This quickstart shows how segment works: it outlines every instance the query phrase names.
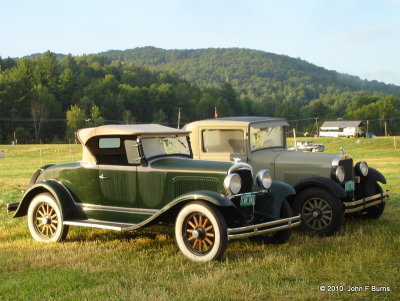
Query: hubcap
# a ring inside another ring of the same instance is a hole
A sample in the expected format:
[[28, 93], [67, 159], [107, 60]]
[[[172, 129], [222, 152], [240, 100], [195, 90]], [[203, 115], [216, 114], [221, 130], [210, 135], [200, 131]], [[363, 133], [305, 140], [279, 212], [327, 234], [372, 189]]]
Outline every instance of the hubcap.
[[325, 199], [316, 197], [311, 198], [306, 200], [302, 207], [301, 214], [304, 222], [306, 226], [314, 230], [322, 230], [328, 227], [332, 220], [333, 214], [332, 209], [329, 203]]
[[190, 250], [195, 253], [204, 255], [209, 252], [212, 248], [214, 244], [215, 239], [214, 230], [213, 226], [209, 220], [206, 216], [200, 213], [194, 213], [186, 218], [183, 230], [183, 235], [185, 243]]

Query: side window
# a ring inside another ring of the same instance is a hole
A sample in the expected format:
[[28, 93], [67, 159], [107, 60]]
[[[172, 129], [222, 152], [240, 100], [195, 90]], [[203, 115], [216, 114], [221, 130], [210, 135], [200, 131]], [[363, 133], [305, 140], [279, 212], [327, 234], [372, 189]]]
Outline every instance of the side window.
[[137, 142], [133, 140], [125, 140], [125, 143], [124, 141], [127, 156], [128, 164], [133, 164], [137, 165], [140, 164], [141, 160], [141, 158], [138, 149]]
[[202, 148], [203, 152], [232, 153], [243, 153], [245, 150], [245, 145], [244, 134], [242, 130], [202, 130]]
[[119, 138], [100, 138], [99, 141], [99, 149], [105, 149], [120, 148], [121, 144], [121, 139]]

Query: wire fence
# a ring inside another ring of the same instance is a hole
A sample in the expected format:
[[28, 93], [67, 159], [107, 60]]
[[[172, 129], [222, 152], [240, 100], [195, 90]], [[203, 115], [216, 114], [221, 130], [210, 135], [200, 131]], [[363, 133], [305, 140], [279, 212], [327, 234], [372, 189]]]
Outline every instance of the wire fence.
[[[66, 125], [67, 120], [62, 118], [49, 118], [43, 119], [42, 126], [37, 140], [35, 136], [34, 118], [20, 118], [0, 117], [0, 144], [7, 144], [15, 143], [22, 144], [37, 144], [60, 143], [67, 143], [72, 144], [76, 143], [76, 139], [72, 136], [66, 137], [67, 130]], [[370, 120], [363, 120], [363, 132], [372, 134], [370, 136], [391, 136], [400, 135], [400, 116], [389, 120], [382, 120], [378, 119]], [[316, 137], [319, 133], [319, 129], [325, 120], [314, 117], [294, 120], [288, 120], [289, 124], [287, 134], [289, 137], [293, 136], [293, 130], [294, 128], [298, 137]], [[104, 124], [126, 124], [127, 122], [123, 120], [104, 120]], [[154, 121], [153, 123], [157, 123], [176, 128], [178, 127], [178, 119], [175, 123]], [[93, 126], [92, 120], [85, 120], [86, 127]], [[184, 126], [187, 122], [180, 121], [180, 127]], [[135, 123], [151, 123], [138, 121]]]

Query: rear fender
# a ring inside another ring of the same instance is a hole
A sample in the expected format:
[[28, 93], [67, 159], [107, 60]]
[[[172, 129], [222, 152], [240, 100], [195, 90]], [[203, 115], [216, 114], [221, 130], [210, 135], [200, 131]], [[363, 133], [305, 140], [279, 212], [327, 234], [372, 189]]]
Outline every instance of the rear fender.
[[72, 217], [75, 218], [78, 216], [78, 209], [75, 205], [74, 198], [66, 187], [61, 183], [57, 181], [53, 180], [47, 180], [45, 181], [36, 183], [30, 187], [25, 193], [13, 217], [21, 217], [27, 215], [28, 209], [31, 202], [34, 197], [39, 194], [44, 193], [50, 193], [56, 200], [60, 206], [64, 219], [67, 219]]

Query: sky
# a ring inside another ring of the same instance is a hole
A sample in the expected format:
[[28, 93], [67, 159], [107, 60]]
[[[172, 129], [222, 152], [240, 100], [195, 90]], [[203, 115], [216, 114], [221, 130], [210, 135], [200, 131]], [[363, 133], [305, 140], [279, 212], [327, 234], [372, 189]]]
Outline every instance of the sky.
[[362, 79], [375, 80], [400, 85], [400, 0], [229, 0], [79, 0], [0, 0], [0, 18], [0, 57], [20, 57], [49, 50], [56, 53], [79, 55], [96, 53], [109, 50], [124, 50], [138, 47], [151, 46], [167, 49], [193, 49], [215, 47], [223, 48], [236, 47], [255, 49], [302, 59], [327, 69], [358, 76]]

